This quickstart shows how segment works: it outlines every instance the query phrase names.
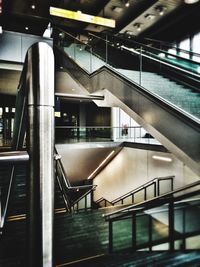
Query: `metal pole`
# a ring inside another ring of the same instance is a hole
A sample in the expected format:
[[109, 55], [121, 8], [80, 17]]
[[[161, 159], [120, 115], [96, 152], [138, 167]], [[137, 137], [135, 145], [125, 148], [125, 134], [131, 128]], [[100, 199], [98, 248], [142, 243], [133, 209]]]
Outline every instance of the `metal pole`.
[[28, 120], [27, 125], [27, 146], [30, 159], [29, 170], [29, 178], [27, 182], [28, 188], [27, 186], [28, 208], [27, 213], [28, 235], [28, 267], [53, 267], [53, 228], [54, 194], [54, 57], [51, 47], [45, 43], [36, 43], [28, 51], [26, 60], [28, 60], [26, 83], [28, 88], [27, 89]]

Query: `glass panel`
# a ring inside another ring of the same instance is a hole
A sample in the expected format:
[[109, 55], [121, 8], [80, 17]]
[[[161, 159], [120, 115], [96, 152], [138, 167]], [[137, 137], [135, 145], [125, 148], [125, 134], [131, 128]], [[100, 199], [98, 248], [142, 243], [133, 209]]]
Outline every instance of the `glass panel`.
[[199, 212], [200, 204], [198, 204], [195, 206], [191, 206], [191, 204], [189, 204], [187, 208], [186, 206], [184, 209], [185, 215], [184, 213], [185, 219], [185, 231], [187, 234], [191, 234], [196, 232], [200, 232], [200, 217]]
[[154, 197], [154, 185], [152, 184], [151, 186], [147, 187], [146, 192], [147, 199], [150, 199]]
[[144, 190], [142, 190], [134, 194], [134, 203], [138, 203], [144, 201]]
[[123, 204], [132, 204], [132, 194], [131, 196], [127, 197], [123, 200]]
[[186, 249], [200, 249], [200, 235], [197, 235], [193, 237], [186, 238]]
[[114, 251], [121, 250], [121, 249], [130, 248], [132, 245], [132, 218], [128, 218], [130, 219], [126, 219], [119, 221], [113, 222], [113, 247]]
[[91, 208], [91, 194], [90, 192], [87, 196], [87, 208]]
[[161, 180], [159, 181], [160, 189], [160, 195], [162, 195], [163, 194], [171, 191], [171, 180], [169, 179], [170, 180], [166, 179], [168, 180]]
[[[179, 47], [180, 48], [184, 50], [190, 51], [188, 50], [190, 50], [190, 39], [188, 39], [190, 38], [186, 39], [180, 42]], [[181, 51], [180, 50], [179, 55], [184, 58], [189, 58], [189, 52], [188, 54], [186, 53], [187, 52]]]
[[169, 250], [169, 243], [161, 243], [163, 244], [156, 245], [152, 247], [152, 250], [155, 251], [162, 251], [163, 250], [164, 251]]
[[196, 62], [200, 62], [200, 46], [199, 47], [200, 39], [200, 33], [196, 34], [193, 38], [192, 43], [192, 51], [199, 54], [199, 55], [196, 55], [194, 54], [192, 59], [196, 61]]
[[78, 209], [80, 210], [81, 209], [85, 209], [85, 198], [81, 199], [78, 203]]
[[162, 207], [155, 208], [148, 211], [149, 212], [151, 212], [152, 222], [152, 239], [153, 243], [162, 243], [166, 241], [167, 241], [169, 235], [168, 220], [168, 207], [166, 206], [160, 206]]
[[136, 217], [136, 245], [139, 246], [148, 246], [149, 238], [149, 215], [141, 215]]
[[177, 240], [174, 242], [174, 246], [175, 250], [182, 250], [183, 248], [183, 240]]

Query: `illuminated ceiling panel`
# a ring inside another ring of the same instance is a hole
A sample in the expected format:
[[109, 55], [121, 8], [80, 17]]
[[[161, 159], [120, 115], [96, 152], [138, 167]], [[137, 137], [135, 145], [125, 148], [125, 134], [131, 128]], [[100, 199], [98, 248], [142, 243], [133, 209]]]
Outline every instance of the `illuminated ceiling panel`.
[[94, 16], [83, 13], [79, 11], [75, 12], [70, 10], [62, 9], [60, 8], [50, 7], [50, 15], [61, 17], [74, 20], [80, 21], [88, 23], [100, 25], [108, 27], [115, 28], [115, 20], [111, 19], [104, 18], [102, 17]]

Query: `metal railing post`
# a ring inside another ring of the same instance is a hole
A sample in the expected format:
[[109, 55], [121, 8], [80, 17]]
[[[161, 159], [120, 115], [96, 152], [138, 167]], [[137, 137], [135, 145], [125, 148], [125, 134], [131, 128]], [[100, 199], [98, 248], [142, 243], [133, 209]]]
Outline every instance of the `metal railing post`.
[[149, 232], [149, 251], [152, 251], [152, 229], [153, 231], [152, 226], [153, 228], [152, 218], [150, 214], [149, 216], [149, 226], [148, 224]]
[[112, 222], [113, 224], [112, 220], [109, 220], [109, 253], [112, 253], [113, 251], [113, 231]]
[[29, 177], [27, 187], [27, 197], [28, 205], [27, 216], [28, 256], [28, 267], [53, 267], [53, 225], [54, 203], [54, 56], [51, 47], [45, 43], [36, 43], [28, 51], [26, 59], [27, 67], [26, 86], [28, 111], [27, 112], [28, 117], [27, 124], [27, 147], [30, 158], [29, 167]]
[[169, 219], [168, 217], [169, 223], [169, 249], [170, 251], [174, 251], [174, 204], [173, 200], [170, 200], [168, 208], [169, 209], [168, 213]]
[[133, 251], [136, 251], [136, 245], [137, 241], [136, 232], [136, 215], [134, 212], [132, 215], [132, 245]]

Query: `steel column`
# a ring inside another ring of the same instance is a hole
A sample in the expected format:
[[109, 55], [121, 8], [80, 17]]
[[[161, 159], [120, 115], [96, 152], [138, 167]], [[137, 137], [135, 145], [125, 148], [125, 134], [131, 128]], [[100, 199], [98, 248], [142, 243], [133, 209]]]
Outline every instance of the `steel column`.
[[27, 146], [30, 159], [29, 170], [28, 187], [27, 191], [28, 201], [27, 219], [28, 223], [28, 267], [53, 267], [53, 224], [54, 202], [54, 57], [51, 47], [44, 43], [37, 43], [29, 49], [26, 60], [28, 60], [26, 83], [28, 88], [26, 88], [27, 96], [28, 113], [27, 132]]

